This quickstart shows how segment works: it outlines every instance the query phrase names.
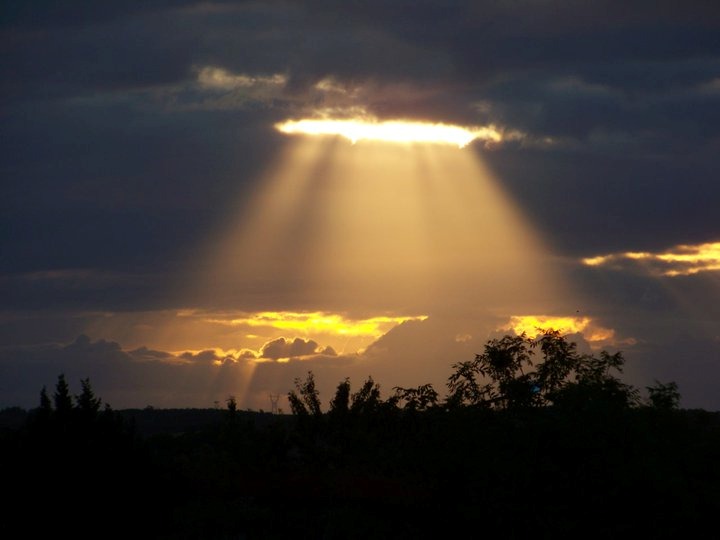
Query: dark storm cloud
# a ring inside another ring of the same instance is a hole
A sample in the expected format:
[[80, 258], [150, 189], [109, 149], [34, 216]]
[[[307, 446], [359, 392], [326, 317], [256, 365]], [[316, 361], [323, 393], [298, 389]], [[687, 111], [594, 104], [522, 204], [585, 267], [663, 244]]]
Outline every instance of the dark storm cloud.
[[63, 10], [59, 2], [45, 8], [34, 3], [18, 3], [26, 6], [15, 14], [11, 12], [0, 30], [3, 45], [2, 60], [2, 89], [6, 97], [17, 99], [30, 97], [35, 99], [65, 97], [81, 93], [121, 90], [152, 84], [167, 84], [181, 79], [185, 76], [196, 44], [191, 34], [170, 32], [162, 29], [162, 24], [172, 11], [166, 12], [156, 9], [116, 10], [82, 9], [72, 5]]
[[[553, 4], [532, 2], [505, 3], [501, 2], [345, 3], [247, 3], [195, 4], [179, 2], [144, 8], [138, 5], [84, 17], [58, 8], [38, 19], [46, 26], [54, 14], [61, 22], [74, 19], [83, 32], [68, 32], [63, 23], [54, 28], [61, 41], [70, 36], [70, 45], [56, 46], [52, 32], [22, 37], [30, 41], [8, 56], [23, 69], [10, 69], [4, 79], [27, 89], [34, 79], [23, 68], [35, 73], [43, 91], [64, 87], [63, 81], [71, 81], [76, 92], [123, 90], [181, 84], [193, 80], [197, 66], [217, 66], [233, 73], [282, 73], [289, 76], [285, 98], [307, 97], [308, 89], [330, 75], [347, 88], [374, 88], [360, 95], [365, 103], [384, 116], [405, 115], [471, 122], [478, 102], [486, 105], [483, 116], [541, 136], [568, 137], [625, 142], [639, 137], [656, 138], [679, 124], [691, 132], [718, 122], [697, 122], [709, 109], [694, 95], [648, 104], [648, 96], [705, 84], [717, 73], [719, 11], [705, 4], [671, 2], [620, 9], [611, 2]], [[406, 91], [387, 92], [393, 83], [406, 86]], [[94, 52], [101, 41], [108, 58]], [[583, 90], [605, 88], [604, 95]], [[8, 42], [21, 38], [10, 33]], [[47, 51], [58, 56], [47, 60]], [[32, 17], [20, 17], [26, 24]]]
[[129, 272], [125, 273], [72, 268], [73, 265], [83, 264], [80, 256], [72, 257], [73, 253], [64, 252], [67, 261], [63, 265], [71, 268], [26, 273], [10, 273], [0, 277], [0, 286], [5, 292], [3, 303], [5, 309], [28, 310], [43, 310], [82, 309], [88, 311], [101, 311], [111, 305], [120, 310], [137, 309], [146, 304], [161, 304], [166, 302], [163, 284], [166, 278], [162, 273], [146, 274], [139, 272]]
[[5, 26], [25, 28], [32, 28], [54, 26], [72, 26], [92, 24], [124, 17], [140, 13], [150, 13], [181, 6], [195, 4], [198, 0], [163, 0], [150, 3], [139, 0], [109, 0], [99, 4], [90, 0], [77, 0], [73, 2], [57, 2], [53, 0], [36, 0], [30, 3], [19, 0], [10, 0], [5, 3], [0, 25]]
[[[568, 2], [564, 4], [537, 2], [228, 2], [177, 2], [153, 3], [113, 3], [89, 6], [33, 3], [32, 9], [19, 2], [5, 15], [5, 37], [9, 45], [23, 44], [10, 50], [10, 73], [53, 77], [108, 87], [167, 82], [189, 76], [191, 64], [212, 64], [236, 71], [289, 72], [298, 86], [332, 74], [347, 80], [382, 79], [459, 82], [485, 82], [530, 69], [559, 73], [594, 74], [600, 80], [627, 71], [631, 62], [664, 62], [708, 56], [718, 51], [717, 28], [720, 12], [709, 3], [688, 2], [636, 3], [630, 8], [611, 2]], [[626, 84], [633, 79], [646, 86], [649, 80], [633, 70], [634, 76], [621, 78]], [[41, 27], [44, 32], [29, 31]]]
[[[593, 141], [591, 137], [605, 133], [609, 139], [615, 133], [626, 137], [617, 142], [633, 145], [630, 150], [648, 148], [647, 144], [655, 143], [654, 149], [673, 149], [656, 145], [666, 145], [674, 139], [685, 139], [683, 150], [717, 132], [716, 119], [719, 95], [703, 90], [712, 80], [712, 74], [720, 70], [720, 61], [706, 61], [696, 80], [679, 77], [674, 66], [636, 65], [633, 69], [645, 72], [647, 79], [653, 77], [673, 79], [671, 88], [664, 88], [658, 80], [649, 88], [636, 88], [627, 80], [594, 82], [592, 78], [577, 73], [564, 75], [543, 73], [519, 74], [511, 79], [485, 86], [483, 99], [478, 104], [478, 112], [487, 118], [513, 125], [522, 130], [553, 137], [568, 137], [579, 143], [600, 144], [601, 140]], [[712, 115], [705, 122], [697, 122], [706, 114]], [[621, 66], [618, 71], [630, 70]]]

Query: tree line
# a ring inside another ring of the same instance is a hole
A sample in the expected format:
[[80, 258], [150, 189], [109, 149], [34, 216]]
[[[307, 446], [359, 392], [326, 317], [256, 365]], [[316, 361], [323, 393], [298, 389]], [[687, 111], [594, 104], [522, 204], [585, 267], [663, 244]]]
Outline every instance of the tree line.
[[[680, 394], [676, 382], [659, 383], [646, 387], [649, 396], [643, 400], [638, 389], [620, 380], [625, 360], [622, 352], [610, 353], [602, 350], [598, 356], [578, 353], [576, 343], [567, 340], [558, 330], [545, 329], [532, 339], [526, 335], [509, 335], [486, 342], [483, 353], [476, 354], [474, 359], [453, 364], [453, 371], [447, 382], [448, 394], [442, 399], [431, 383], [409, 388], [394, 387], [392, 395], [385, 401], [381, 399], [379, 386], [370, 376], [357, 392], [352, 395], [349, 378], [340, 382], [329, 406], [329, 415], [355, 414], [379, 408], [400, 408], [407, 411], [423, 411], [433, 408], [449, 410], [465, 407], [487, 410], [506, 411], [551, 407], [579, 410], [590, 408], [629, 408], [643, 405], [666, 410], [679, 408]], [[292, 413], [302, 418], [322, 416], [322, 408], [313, 373], [309, 372], [305, 380], [295, 379], [295, 389], [287, 393]]]
[[[386, 397], [371, 376], [354, 390], [349, 379], [341, 380], [327, 403], [323, 403], [312, 373], [297, 381], [288, 395], [293, 415], [256, 415], [240, 410], [232, 397], [207, 425], [139, 437], [131, 420], [101, 402], [85, 378], [74, 396], [62, 374], [52, 394], [43, 388], [38, 406], [18, 432], [0, 432], [2, 462], [15, 465], [6, 476], [7, 493], [15, 493], [0, 532], [11, 532], [21, 522], [29, 537], [75, 523], [74, 537], [127, 537], [207, 539], [244, 538], [435, 538], [438, 530], [448, 537], [499, 534], [510, 538], [638, 535], [674, 539], [699, 526], [709, 526], [720, 509], [720, 467], [720, 418], [717, 413], [679, 409], [679, 392], [675, 383], [653, 384], [645, 394], [620, 380], [625, 360], [621, 353], [582, 354], [561, 334], [548, 329], [533, 339], [523, 335], [490, 340], [475, 358], [454, 364], [443, 395], [430, 384], [396, 388]], [[112, 526], [97, 530], [94, 519]], [[137, 410], [137, 417], [162, 412]]]

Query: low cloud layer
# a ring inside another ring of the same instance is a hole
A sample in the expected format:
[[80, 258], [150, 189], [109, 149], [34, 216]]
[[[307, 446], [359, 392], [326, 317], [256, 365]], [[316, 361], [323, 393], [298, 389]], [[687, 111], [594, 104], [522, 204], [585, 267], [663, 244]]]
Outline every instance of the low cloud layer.
[[[459, 321], [436, 319], [405, 322], [395, 327], [360, 354], [341, 354], [312, 340], [279, 338], [265, 344], [261, 351], [225, 351], [214, 349], [176, 353], [140, 348], [126, 351], [120, 343], [81, 336], [69, 344], [16, 347], [0, 349], [0, 372], [2, 376], [2, 406], [17, 405], [35, 407], [41, 386], [53, 387], [58, 374], [63, 373], [76, 386], [80, 378], [89, 377], [98, 394], [115, 408], [154, 406], [159, 407], [211, 407], [233, 394], [244, 408], [269, 409], [268, 394], [282, 394], [280, 406], [287, 408], [285, 397], [296, 379], [304, 379], [310, 370], [315, 374], [323, 403], [327, 404], [337, 384], [348, 376], [356, 387], [370, 375], [380, 384], [384, 395], [389, 396], [394, 386], [415, 386], [432, 382], [442, 395], [454, 363], [470, 359], [482, 351], [487, 340], [508, 333], [491, 316], [477, 323], [474, 333], [455, 333]], [[714, 382], [720, 374], [720, 336], [705, 337], [698, 331], [694, 336], [671, 334], [662, 341], [648, 341], [639, 333], [639, 339], [611, 345], [606, 340], [604, 348], [612, 352], [622, 350], [627, 360], [625, 380], [642, 388], [657, 379], [666, 382], [673, 379], [679, 383], [684, 406], [720, 409]], [[578, 343], [580, 352], [597, 353], [590, 326], [587, 333], [569, 333], [567, 338]]]

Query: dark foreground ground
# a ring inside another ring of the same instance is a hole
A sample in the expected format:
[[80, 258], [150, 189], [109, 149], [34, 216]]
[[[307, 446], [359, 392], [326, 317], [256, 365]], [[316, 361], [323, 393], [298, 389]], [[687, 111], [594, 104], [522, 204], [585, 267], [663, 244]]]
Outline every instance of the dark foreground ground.
[[513, 538], [606, 537], [630, 533], [645, 538], [683, 538], [704, 525], [714, 530], [720, 510], [720, 414], [696, 410], [658, 410], [650, 408], [572, 411], [551, 408], [522, 411], [484, 411], [468, 407], [450, 411], [438, 408], [422, 412], [383, 408], [351, 414], [298, 417], [223, 410], [130, 410], [82, 416], [79, 410], [64, 418], [13, 409], [2, 411], [1, 456], [4, 499], [1, 533], [3, 538], [57, 536], [80, 538], [348, 538], [479, 538], [493, 533]]

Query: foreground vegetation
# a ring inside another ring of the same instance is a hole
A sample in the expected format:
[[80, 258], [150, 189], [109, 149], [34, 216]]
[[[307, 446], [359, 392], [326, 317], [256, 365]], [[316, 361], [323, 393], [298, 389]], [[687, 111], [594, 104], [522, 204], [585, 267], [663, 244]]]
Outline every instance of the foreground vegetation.
[[534, 340], [518, 335], [490, 341], [475, 359], [454, 365], [444, 398], [431, 385], [396, 389], [384, 400], [379, 387], [370, 377], [354, 393], [349, 380], [341, 381], [325, 408], [310, 372], [289, 395], [293, 417], [241, 412], [230, 397], [225, 410], [208, 413], [207, 420], [182, 431], [153, 430], [142, 437], [133, 425], [163, 411], [137, 411], [134, 416], [104, 408], [85, 379], [79, 396], [72, 397], [62, 375], [51, 399], [43, 389], [40, 404], [20, 427], [2, 434], [2, 462], [6, 468], [6, 492], [14, 494], [0, 532], [21, 529], [27, 537], [68, 529], [74, 537], [225, 538], [276, 538], [288, 535], [301, 538], [427, 538], [445, 536], [501, 534], [507, 537], [613, 536], [624, 533], [653, 537], [676, 537], [711, 523], [720, 508], [720, 419], [717, 413], [680, 410], [678, 387], [672, 383], [650, 386], [646, 395], [621, 381], [622, 354], [583, 355], [557, 332], [547, 331]]

